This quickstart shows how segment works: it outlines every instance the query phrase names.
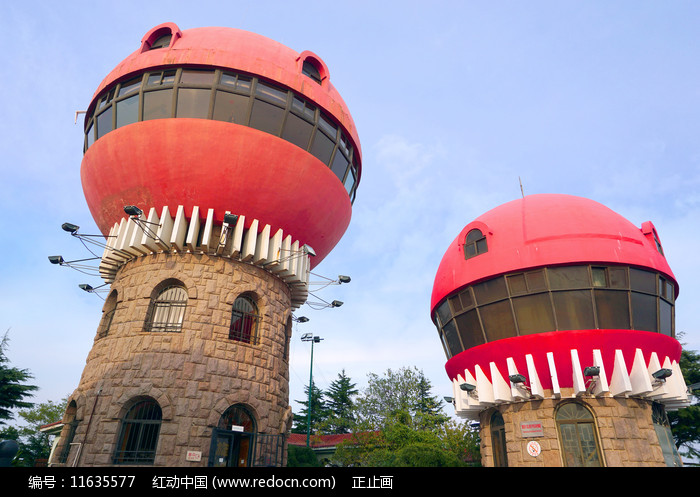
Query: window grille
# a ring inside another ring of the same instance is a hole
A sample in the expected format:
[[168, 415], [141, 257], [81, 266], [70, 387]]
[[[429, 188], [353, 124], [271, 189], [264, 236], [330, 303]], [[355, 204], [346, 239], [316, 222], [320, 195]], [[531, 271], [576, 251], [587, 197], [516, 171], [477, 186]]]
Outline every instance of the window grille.
[[146, 322], [145, 331], [152, 332], [181, 332], [185, 309], [187, 305], [188, 297], [186, 290], [180, 286], [169, 286], [161, 291], [155, 299], [151, 301], [149, 312]]
[[120, 433], [113, 460], [114, 464], [153, 464], [155, 458], [160, 426], [162, 418], [162, 410], [154, 400], [144, 400], [138, 402], [130, 408], [122, 421]]
[[241, 296], [236, 299], [233, 305], [231, 325], [229, 335], [230, 339], [256, 345], [259, 341], [258, 332], [259, 316], [257, 307], [254, 301], [250, 298], [246, 296]]

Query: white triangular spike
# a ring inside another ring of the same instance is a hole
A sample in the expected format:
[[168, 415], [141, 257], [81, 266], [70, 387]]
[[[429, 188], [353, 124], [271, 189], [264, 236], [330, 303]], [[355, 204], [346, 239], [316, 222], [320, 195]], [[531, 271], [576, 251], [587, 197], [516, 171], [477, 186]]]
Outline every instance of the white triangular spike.
[[476, 389], [479, 401], [482, 404], [492, 404], [495, 402], [494, 397], [493, 387], [491, 383], [479, 365], [475, 365], [475, 369]]
[[649, 372], [648, 372], [642, 350], [638, 348], [635, 352], [634, 362], [630, 374], [630, 380], [632, 388], [631, 395], [643, 395], [652, 392], [652, 386]]
[[494, 400], [496, 403], [511, 402], [514, 400], [511, 394], [510, 382], [506, 381], [501, 374], [495, 362], [490, 362], [489, 365], [493, 390]]
[[651, 354], [648, 366], [647, 367], [647, 373], [650, 379], [652, 386], [652, 392], [650, 392], [648, 396], [654, 398], [660, 397], [664, 397], [667, 393], [668, 388], [665, 383], [659, 383], [653, 378], [652, 374], [658, 371], [662, 368], [661, 363], [659, 359], [658, 355], [654, 350]]
[[184, 207], [180, 205], [177, 210], [170, 239], [171, 246], [174, 246], [177, 251], [183, 251], [187, 228], [187, 221], [185, 215]]
[[142, 240], [146, 235], [144, 229], [142, 227], [146, 220], [142, 213], [135, 218], [139, 221], [135, 222], [133, 217], [129, 218], [134, 225], [131, 235], [131, 238], [129, 242], [129, 246], [131, 250], [136, 252], [140, 255], [145, 255], [150, 253], [151, 251], [148, 247], [143, 244]]
[[682, 371], [679, 364], [675, 361], [672, 362], [671, 369], [673, 372], [671, 378], [673, 384], [672, 389], [674, 393], [674, 398], [678, 400], [683, 403], [689, 403], [690, 401], [688, 394], [688, 387], [686, 386]]
[[214, 223], [214, 209], [208, 209], [203, 231], [202, 234], [201, 246], [204, 253], [208, 253], [212, 245], [212, 239]]
[[607, 379], [607, 375], [604, 366], [600, 350], [594, 349], [593, 352], [593, 364], [599, 367], [599, 373], [598, 378], [595, 379], [595, 384], [592, 393], [597, 396], [609, 392], [609, 385]]
[[613, 371], [610, 383], [610, 391], [613, 396], [623, 396], [632, 392], [632, 386], [624, 358], [622, 350], [616, 348]]
[[257, 219], [253, 219], [249, 228], [244, 237], [243, 244], [241, 252], [241, 260], [245, 262], [250, 261], [254, 257], [255, 253], [255, 246], [257, 238], [257, 231], [259, 223]]
[[152, 252], [157, 252], [159, 249], [155, 239], [159, 226], [160, 222], [156, 209], [153, 207], [151, 207], [148, 215], [146, 221], [145, 221], [149, 230], [149, 234], [144, 230], [141, 240], [141, 244], [146, 247]]
[[268, 263], [266, 269], [276, 274], [280, 273], [283, 269], [280, 263], [280, 253], [284, 236], [282, 229], [278, 229], [276, 233], [271, 237], [268, 249], [268, 257], [267, 255]]
[[239, 215], [236, 225], [233, 231], [232, 238], [232, 242], [231, 253], [232, 257], [237, 257], [241, 254], [243, 242], [243, 237], [245, 229], [245, 215]]
[[544, 391], [539, 378], [534, 362], [534, 360], [531, 354], [526, 354], [527, 375], [529, 383], [530, 388], [530, 392], [533, 397], [541, 399], [544, 398]]
[[199, 206], [194, 206], [190, 220], [185, 241], [185, 245], [190, 252], [194, 252], [196, 249], [200, 228]]
[[[522, 400], [529, 398], [529, 393], [527, 389], [525, 384], [515, 383], [509, 380], [510, 384], [510, 394], [513, 398], [517, 399]], [[518, 375], [519, 372], [512, 357], [507, 357], [506, 359], [508, 371], [509, 378], [514, 375]]]
[[578, 396], [584, 394], [586, 391], [586, 386], [577, 350], [572, 348], [571, 353], [571, 361], [572, 367], [574, 395]]
[[269, 224], [266, 224], [263, 228], [258, 235], [256, 245], [255, 254], [253, 260], [253, 264], [260, 265], [264, 264], [267, 260], [269, 249], [271, 228]]
[[173, 229], [173, 219], [170, 213], [168, 206], [164, 206], [161, 213], [160, 220], [160, 227], [157, 234], [158, 240], [155, 241], [159, 247], [164, 250], [170, 250], [170, 243], [169, 241], [171, 237]]
[[558, 373], [557, 371], [553, 353], [549, 352], [546, 354], [549, 368], [549, 372], [552, 385], [553, 396], [558, 399], [561, 395], [561, 391], [558, 379]]

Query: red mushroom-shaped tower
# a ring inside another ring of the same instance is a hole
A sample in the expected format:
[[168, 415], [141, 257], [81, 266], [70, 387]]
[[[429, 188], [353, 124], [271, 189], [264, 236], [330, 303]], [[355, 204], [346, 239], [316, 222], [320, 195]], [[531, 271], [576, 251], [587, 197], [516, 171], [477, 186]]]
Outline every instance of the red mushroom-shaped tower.
[[[110, 285], [96, 337], [77, 389], [70, 397], [55, 464], [94, 466], [127, 465], [184, 466], [280, 466], [286, 461], [286, 439], [292, 419], [289, 403], [289, 348], [295, 309], [307, 301], [310, 270], [332, 250], [347, 229], [361, 173], [360, 146], [355, 126], [343, 100], [330, 82], [328, 68], [318, 56], [308, 51], [299, 53], [262, 36], [236, 29], [206, 28], [183, 30], [170, 22], [151, 29], [137, 48], [102, 81], [86, 111], [84, 153], [80, 175], [89, 208], [106, 241], [98, 273]], [[77, 226], [66, 223], [63, 228], [80, 237]]]
[[85, 121], [86, 142], [81, 174], [85, 196], [98, 227], [106, 235], [123, 216], [124, 205], [136, 205], [146, 211], [154, 207], [159, 215], [167, 205], [172, 213], [181, 205], [188, 220], [196, 206], [203, 221], [207, 210], [213, 208], [215, 221], [222, 223], [225, 212], [246, 216], [246, 229], [257, 219], [259, 229], [268, 224], [273, 234], [280, 230], [314, 249], [313, 268], [336, 245], [350, 222], [351, 206], [361, 174], [360, 146], [355, 126], [345, 103], [331, 83], [327, 67], [317, 55], [307, 51], [299, 53], [265, 37], [242, 30], [227, 28], [200, 28], [181, 31], [175, 24], [165, 23], [146, 33], [139, 48], [124, 60], [100, 84], [87, 111]]
[[[634, 399], [644, 405], [674, 409], [688, 404], [686, 388], [679, 366], [681, 346], [674, 337], [674, 307], [679, 288], [665, 257], [656, 229], [647, 221], [639, 228], [606, 207], [591, 200], [565, 195], [532, 195], [499, 206], [468, 224], [448, 248], [438, 269], [432, 293], [431, 312], [448, 358], [446, 370], [454, 385], [456, 413], [461, 416], [482, 421], [482, 437], [494, 442], [484, 459], [490, 465], [504, 463], [516, 446], [500, 446], [494, 426], [512, 428], [521, 442], [526, 430], [511, 423], [536, 421], [532, 443], [542, 436], [553, 438], [550, 454], [522, 457], [520, 464], [572, 464], [576, 461], [606, 462], [600, 445], [587, 445], [583, 455], [575, 451], [562, 431], [548, 433], [536, 416], [556, 418], [558, 403], [579, 399], [600, 418], [596, 403]], [[543, 402], [545, 413], [529, 413], [533, 418], [517, 418], [510, 409], [523, 403], [536, 410], [532, 401]], [[603, 431], [591, 433], [597, 442]], [[607, 453], [609, 465], [616, 456]], [[517, 450], [526, 455], [524, 443]], [[652, 414], [645, 421], [652, 426]]]

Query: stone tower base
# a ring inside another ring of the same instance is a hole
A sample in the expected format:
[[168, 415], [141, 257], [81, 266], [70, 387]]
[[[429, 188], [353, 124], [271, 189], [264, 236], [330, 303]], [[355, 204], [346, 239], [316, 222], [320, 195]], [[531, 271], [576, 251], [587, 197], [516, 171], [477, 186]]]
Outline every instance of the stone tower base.
[[[681, 464], [668, 427], [665, 414], [661, 406], [645, 399], [583, 396], [579, 398], [565, 398], [552, 398], [499, 405], [481, 412], [480, 423], [482, 465], [489, 467], [506, 465], [510, 467], [616, 466], [621, 467], [646, 466], [676, 466]], [[577, 407], [570, 406], [567, 410], [560, 410], [567, 403], [577, 403]]]
[[[288, 364], [288, 349], [291, 330], [290, 289], [282, 280], [259, 267], [224, 258], [192, 253], [161, 253], [132, 259], [120, 268], [106, 298], [103, 316], [78, 387], [71, 396], [59, 447], [62, 465], [93, 466], [110, 466], [118, 464], [139, 464], [118, 452], [128, 447], [124, 433], [128, 410], [142, 400], [156, 403], [162, 412], [153, 460], [144, 464], [156, 466], [206, 466], [216, 462], [230, 463], [233, 458], [243, 465], [253, 465], [252, 455], [227, 452], [221, 444], [215, 451], [216, 429], [247, 431], [254, 431], [237, 450], [243, 451], [264, 439], [271, 442], [256, 448], [255, 455], [281, 465], [279, 442], [284, 442], [290, 420]], [[178, 326], [149, 329], [149, 314], [160, 289], [176, 284], [186, 290], [186, 303]], [[254, 330], [256, 338], [245, 340], [231, 338], [233, 304], [240, 295], [248, 296], [257, 306]], [[234, 417], [222, 426], [222, 417], [232, 405], [245, 414], [243, 422]], [[141, 423], [140, 429], [144, 436], [151, 431]], [[265, 456], [266, 449], [277, 453]], [[135, 461], [143, 455], [133, 454]]]

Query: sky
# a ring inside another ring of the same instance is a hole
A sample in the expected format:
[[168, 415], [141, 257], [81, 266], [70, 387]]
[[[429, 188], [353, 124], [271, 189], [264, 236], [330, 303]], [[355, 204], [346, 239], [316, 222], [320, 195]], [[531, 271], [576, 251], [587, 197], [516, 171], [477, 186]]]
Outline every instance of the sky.
[[311, 319], [295, 327], [290, 354], [290, 400], [296, 413], [309, 380], [310, 344], [299, 340], [304, 332], [324, 338], [314, 348], [313, 381], [324, 390], [342, 370], [362, 389], [369, 374], [412, 366], [424, 371], [438, 397], [452, 394], [444, 367], [446, 359], [430, 314], [430, 297], [436, 270], [448, 246], [465, 225], [488, 210], [526, 194], [559, 193], [583, 196], [604, 204], [637, 225], [653, 221], [681, 290], [676, 304], [676, 328], [686, 349], [700, 350], [700, 318], [693, 307], [700, 298], [700, 265], [696, 251], [700, 244], [700, 63], [700, 3], [693, 1], [438, 1], [250, 1], [38, 2], [5, 2], [0, 9], [1, 72], [0, 178], [0, 333], [9, 332], [7, 355], [13, 366], [30, 370], [39, 389], [33, 401], [61, 400], [76, 389], [101, 316], [102, 299], [79, 289], [79, 283], [102, 284], [100, 280], [48, 262], [47, 256], [62, 254], [67, 261], [90, 257], [82, 245], [60, 228], [63, 222], [78, 224], [82, 233], [98, 233], [81, 190], [82, 120], [75, 121], [76, 111], [85, 110], [102, 79], [139, 45], [144, 33], [164, 22], [174, 22], [182, 29], [222, 25], [263, 34], [299, 52], [309, 50], [321, 56], [356, 122], [363, 153], [363, 172], [349, 228], [332, 253], [313, 270], [322, 277], [351, 276], [351, 283], [318, 291], [319, 298], [344, 301], [342, 308], [316, 310], [304, 305], [294, 313]]

